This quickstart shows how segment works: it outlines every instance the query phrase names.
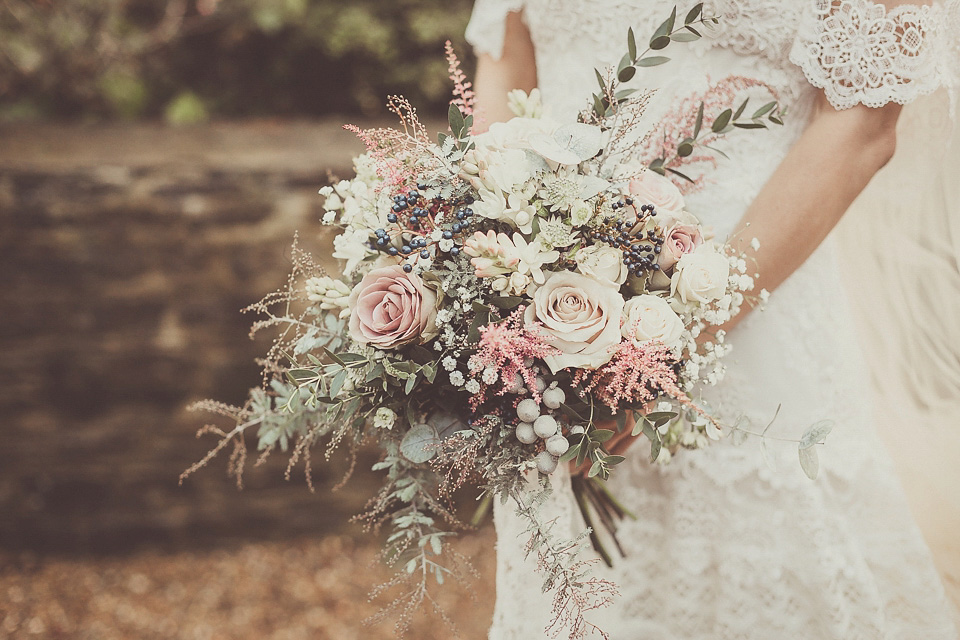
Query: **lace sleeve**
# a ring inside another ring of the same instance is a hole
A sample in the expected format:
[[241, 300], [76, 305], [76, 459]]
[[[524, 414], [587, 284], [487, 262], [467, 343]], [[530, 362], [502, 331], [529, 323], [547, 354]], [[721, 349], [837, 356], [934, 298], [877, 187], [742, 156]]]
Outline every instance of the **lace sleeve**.
[[905, 4], [888, 9], [882, 4], [868, 0], [814, 0], [801, 20], [790, 54], [791, 61], [802, 69], [811, 84], [824, 90], [829, 101], [836, 109], [845, 109], [860, 103], [872, 107], [879, 107], [890, 102], [905, 104], [942, 87], [955, 88], [957, 68], [956, 31], [960, 6], [958, 0], [927, 6]]
[[503, 50], [506, 23], [506, 19], [509, 13], [519, 11], [523, 8], [524, 0], [476, 0], [471, 17], [465, 33], [467, 40], [473, 47], [476, 54], [488, 54], [497, 59], [501, 57]]

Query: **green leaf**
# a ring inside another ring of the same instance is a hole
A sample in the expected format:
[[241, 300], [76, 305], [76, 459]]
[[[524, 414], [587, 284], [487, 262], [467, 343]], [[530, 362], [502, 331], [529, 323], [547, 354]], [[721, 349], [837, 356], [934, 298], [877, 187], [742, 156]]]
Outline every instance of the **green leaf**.
[[661, 50], [665, 48], [670, 44], [671, 40], [670, 36], [664, 35], [655, 38], [651, 40], [650, 47], [653, 50]]
[[595, 442], [602, 443], [607, 441], [615, 435], [615, 431], [604, 429], [596, 429], [590, 432], [590, 439]]
[[834, 422], [830, 420], [823, 420], [814, 424], [805, 432], [801, 438], [799, 445], [800, 449], [807, 449], [812, 447], [823, 440], [832, 430], [834, 426]]
[[635, 422], [631, 434], [634, 438], [644, 432], [645, 428], [645, 423], [647, 422], [643, 417]]
[[416, 424], [404, 436], [399, 445], [400, 453], [408, 460], [416, 464], [421, 464], [433, 458], [436, 454], [440, 440], [436, 430], [428, 424]]
[[600, 95], [594, 93], [594, 110], [598, 117], [602, 118], [605, 114], [605, 108], [603, 104], [603, 101]]
[[406, 395], [410, 395], [413, 390], [417, 384], [418, 380], [417, 376], [410, 376], [405, 383], [405, 387], [404, 391]]
[[698, 34], [682, 31], [678, 31], [670, 36], [671, 40], [682, 43], [695, 41], [700, 39], [700, 36]]
[[465, 126], [464, 117], [457, 105], [451, 103], [448, 110], [448, 120], [451, 131], [458, 139], [462, 138]]
[[742, 129], [765, 129], [768, 127], [763, 123], [750, 122], [742, 123], [734, 122], [733, 125], [734, 127]]
[[702, 37], [702, 36], [698, 30], [693, 27], [688, 25], [684, 28], [698, 37], [698, 38]]
[[345, 367], [346, 363], [339, 356], [325, 347], [321, 350], [323, 350], [324, 354], [338, 364]]
[[662, 441], [658, 433], [658, 436], [650, 441], [651, 443], [650, 459], [651, 463], [656, 461], [658, 459], [660, 452], [662, 448]]
[[636, 73], [636, 68], [633, 66], [628, 66], [621, 70], [618, 74], [618, 80], [621, 82], [627, 82], [633, 78]]
[[733, 113], [731, 109], [726, 109], [719, 114], [710, 127], [714, 133], [720, 133], [729, 123]]
[[703, 122], [704, 110], [704, 104], [701, 100], [698, 111], [693, 135], [695, 139], [699, 134], [701, 130]]
[[287, 372], [289, 378], [291, 378], [293, 383], [296, 384], [310, 380], [314, 380], [319, 376], [315, 370], [298, 368], [299, 369], [292, 369]]
[[617, 71], [618, 74], [624, 69], [631, 65], [633, 61], [632, 57], [625, 53], [618, 64]]
[[605, 81], [603, 77], [600, 73], [598, 69], [594, 68], [595, 72], [598, 83], [602, 92], [606, 92], [606, 86]]
[[637, 48], [634, 31], [631, 26], [628, 30], [627, 38], [628, 42], [628, 54], [631, 60], [636, 60], [637, 54]]
[[651, 56], [649, 57], [642, 58], [636, 62], [636, 67], [650, 67], [662, 65], [670, 60], [670, 57], [660, 56]]
[[812, 480], [816, 480], [819, 469], [819, 463], [817, 450], [815, 447], [801, 448], [799, 450], [799, 456], [801, 467], [806, 475]]
[[764, 105], [756, 111], [754, 113], [751, 117], [751, 119], [755, 119], [760, 118], [770, 112], [776, 107], [777, 103], [775, 100]]
[[500, 296], [491, 298], [490, 303], [491, 304], [501, 309], [515, 309], [523, 300], [523, 298], [518, 296]]
[[[676, 18], [677, 8], [675, 5], [669, 18], [662, 23], [654, 33], [652, 37], [650, 46], [653, 48], [653, 42], [659, 38], [668, 36], [673, 30]], [[667, 42], [669, 43], [669, 38], [667, 38]]]
[[604, 464], [608, 466], [614, 466], [621, 463], [625, 460], [625, 456], [615, 455], [608, 455], [602, 459]]
[[732, 118], [733, 120], [737, 120], [741, 116], [747, 105], [749, 101], [748, 97], [740, 106], [735, 112]]
[[661, 426], [667, 422], [676, 418], [680, 414], [670, 411], [665, 411], [661, 412], [652, 412], [644, 417], [655, 425], [655, 427]]
[[617, 428], [617, 432], [623, 432], [625, 428], [627, 419], [626, 411], [620, 411], [616, 416], [615, 420]]
[[679, 177], [691, 183], [695, 183], [695, 181], [691, 178], [685, 174], [677, 170], [667, 167], [666, 170], [667, 171], [678, 176]]
[[337, 396], [341, 390], [347, 378], [347, 369], [341, 369], [334, 377], [330, 385], [329, 397], [333, 398]]
[[657, 432], [652, 423], [648, 420], [644, 419], [642, 422], [642, 432], [651, 442], [657, 439]]
[[566, 462], [571, 460], [576, 457], [579, 453], [581, 448], [581, 444], [577, 444], [570, 447], [564, 454], [560, 456], [559, 461], [562, 462]]
[[438, 135], [438, 144], [441, 148], [443, 147], [445, 142], [449, 136], [443, 132], [439, 132]]
[[698, 3], [688, 12], [684, 20], [685, 25], [689, 25], [699, 18], [702, 12], [703, 3]]
[[782, 119], [775, 115], [771, 114], [768, 119], [770, 121], [778, 125], [783, 125], [783, 123]]
[[688, 157], [693, 153], [694, 147], [691, 139], [687, 138], [678, 145], [677, 150], [677, 155], [680, 157]]
[[600, 474], [603, 469], [603, 464], [601, 460], [597, 460], [592, 464], [587, 476], [589, 478], [595, 477]]

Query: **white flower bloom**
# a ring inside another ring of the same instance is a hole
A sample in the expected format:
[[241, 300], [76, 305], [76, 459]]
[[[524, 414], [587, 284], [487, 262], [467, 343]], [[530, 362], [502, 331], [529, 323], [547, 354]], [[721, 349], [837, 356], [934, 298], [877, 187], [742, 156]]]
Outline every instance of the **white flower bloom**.
[[447, 355], [441, 362], [441, 364], [446, 371], [451, 372], [457, 367], [457, 360], [452, 356]]
[[645, 294], [629, 299], [622, 310], [626, 320], [620, 330], [624, 338], [632, 339], [633, 343], [638, 346], [655, 340], [661, 342], [669, 348], [676, 350], [680, 348], [683, 334], [683, 322], [664, 299], [654, 295]]
[[538, 240], [529, 243], [519, 234], [514, 234], [513, 241], [519, 261], [516, 267], [516, 271], [524, 275], [528, 275], [538, 284], [543, 284], [545, 276], [541, 268], [546, 264], [554, 263], [559, 257], [559, 252], [554, 250], [546, 250]]
[[580, 227], [584, 226], [592, 219], [593, 213], [593, 209], [587, 202], [577, 199], [571, 206], [571, 221], [574, 226]]
[[362, 228], [345, 231], [334, 238], [334, 250], [332, 257], [346, 262], [343, 272], [346, 276], [354, 272], [361, 262], [368, 256], [376, 254], [366, 244], [369, 236], [368, 232]]
[[379, 407], [374, 416], [373, 422], [375, 428], [384, 429], [392, 429], [394, 425], [397, 416], [395, 412], [386, 407]]
[[305, 283], [305, 289], [308, 299], [312, 302], [320, 304], [320, 308], [324, 310], [339, 310], [339, 318], [349, 317], [350, 312], [349, 307], [350, 287], [342, 281], [325, 276], [309, 278]]
[[340, 197], [337, 193], [331, 193], [326, 199], [323, 206], [326, 211], [335, 211], [343, 208], [343, 202]]
[[[460, 387], [464, 385], [464, 377], [463, 373], [457, 370], [450, 372], [449, 375], [450, 383], [455, 387]], [[472, 383], [476, 381], [471, 380]], [[479, 391], [479, 384], [478, 389]]]
[[629, 275], [629, 271], [623, 261], [621, 251], [605, 244], [594, 244], [578, 250], [574, 257], [577, 264], [577, 269], [582, 273], [595, 279], [601, 284], [618, 287], [624, 283]]
[[730, 266], [725, 256], [713, 249], [710, 245], [704, 244], [692, 253], [684, 254], [677, 263], [675, 271], [671, 279], [671, 292], [682, 304], [704, 304], [719, 299], [725, 292], [730, 270]]
[[537, 238], [545, 247], [552, 248], [567, 248], [577, 240], [578, 232], [574, 230], [572, 226], [564, 222], [560, 217], [554, 216], [549, 218], [540, 220], [539, 231]]
[[336, 211], [326, 211], [321, 219], [322, 223], [327, 225], [332, 224], [336, 221]]
[[485, 384], [490, 385], [494, 384], [497, 380], [499, 376], [497, 370], [491, 367], [487, 367], [482, 374], [482, 379]]
[[480, 391], [480, 384], [476, 379], [472, 379], [467, 381], [465, 385], [465, 389], [468, 393], [475, 394]]
[[758, 251], [760, 247], [760, 243], [758, 239], [755, 237], [751, 240], [750, 244], [751, 248], [755, 251]]
[[536, 208], [527, 200], [517, 194], [511, 193], [507, 199], [507, 204], [502, 213], [502, 219], [508, 221], [525, 234], [531, 234], [533, 221], [536, 214]]
[[438, 248], [443, 252], [448, 252], [452, 249], [454, 245], [454, 241], [451, 239], [441, 239], [438, 243]]
[[334, 192], [333, 187], [328, 185], [321, 188], [318, 193], [323, 197], [327, 198]]
[[515, 116], [523, 118], [540, 118], [543, 114], [543, 107], [540, 92], [538, 88], [533, 88], [529, 94], [519, 89], [514, 89], [507, 94], [508, 106], [511, 111]]

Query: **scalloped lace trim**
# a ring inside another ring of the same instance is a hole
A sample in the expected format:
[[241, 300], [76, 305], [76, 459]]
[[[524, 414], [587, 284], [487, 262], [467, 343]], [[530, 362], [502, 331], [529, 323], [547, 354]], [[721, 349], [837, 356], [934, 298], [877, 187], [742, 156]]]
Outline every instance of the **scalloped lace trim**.
[[930, 94], [942, 86], [952, 86], [952, 70], [948, 69], [950, 42], [948, 18], [957, 11], [957, 2], [933, 6], [900, 5], [888, 10], [884, 5], [866, 0], [816, 0], [814, 8], [803, 15], [789, 58], [801, 68], [811, 84], [824, 90], [830, 103], [837, 109], [845, 109], [858, 104], [879, 107], [890, 102], [905, 104], [920, 96]]

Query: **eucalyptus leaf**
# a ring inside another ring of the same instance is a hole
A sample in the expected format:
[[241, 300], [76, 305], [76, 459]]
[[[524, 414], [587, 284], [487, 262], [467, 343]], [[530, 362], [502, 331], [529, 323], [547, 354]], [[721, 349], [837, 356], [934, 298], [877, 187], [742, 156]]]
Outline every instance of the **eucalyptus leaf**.
[[620, 455], [608, 455], [602, 459], [604, 464], [608, 466], [614, 466], [621, 463], [625, 460], [625, 457]]
[[515, 309], [523, 300], [523, 298], [518, 296], [499, 296], [491, 298], [490, 303], [495, 306], [501, 309]]
[[720, 133], [729, 123], [733, 114], [732, 109], [726, 109], [719, 114], [710, 127], [714, 133]]
[[571, 460], [576, 457], [580, 453], [581, 445], [577, 444], [570, 447], [565, 453], [560, 456], [559, 461], [562, 462], [566, 462]]
[[801, 438], [799, 445], [801, 449], [811, 448], [815, 445], [820, 442], [832, 431], [835, 423], [831, 420], [823, 420], [814, 424], [805, 432]]
[[671, 40], [683, 43], [688, 42], [692, 42], [700, 39], [699, 35], [695, 33], [691, 33], [688, 31], [678, 31], [670, 36]]
[[671, 37], [667, 35], [664, 35], [653, 38], [650, 43], [650, 48], [654, 50], [660, 50], [665, 48], [669, 45], [671, 41]]
[[649, 67], [658, 66], [670, 61], [670, 58], [665, 56], [652, 56], [648, 57], [642, 58], [635, 63], [635, 66], [640, 67]]
[[430, 425], [421, 423], [414, 426], [405, 434], [400, 444], [400, 453], [408, 460], [416, 464], [422, 464], [433, 458], [436, 454], [440, 439], [436, 429]]
[[632, 66], [628, 66], [619, 71], [617, 77], [620, 82], [628, 82], [635, 76], [636, 72], [636, 67]]
[[686, 16], [684, 20], [685, 25], [689, 25], [699, 18], [702, 12], [703, 3], [697, 3], [694, 7], [690, 9]]
[[600, 460], [596, 460], [591, 466], [587, 477], [590, 478], [597, 476], [601, 472], [603, 468], [603, 464]]
[[603, 429], [596, 429], [590, 432], [590, 439], [596, 442], [601, 443], [606, 442], [614, 436], [615, 432], [611, 430]]
[[341, 369], [334, 377], [330, 384], [330, 389], [329, 394], [331, 398], [336, 397], [342, 389], [347, 377], [347, 369]]
[[628, 54], [631, 60], [635, 60], [637, 56], [637, 48], [635, 36], [633, 29], [629, 26], [627, 35], [628, 47]]
[[732, 119], [735, 120], [741, 116], [745, 109], [749, 101], [748, 97], [737, 109], [734, 113]]
[[764, 105], [756, 111], [754, 113], [751, 117], [753, 119], [761, 118], [762, 117], [774, 109], [777, 104], [775, 100]]
[[819, 470], [819, 461], [816, 447], [809, 447], [807, 448], [799, 448], [799, 456], [801, 467], [806, 475], [813, 481], [817, 478]]
[[662, 447], [662, 440], [658, 437], [650, 440], [651, 446], [650, 455], [650, 459], [651, 463], [656, 461], [660, 454]]

